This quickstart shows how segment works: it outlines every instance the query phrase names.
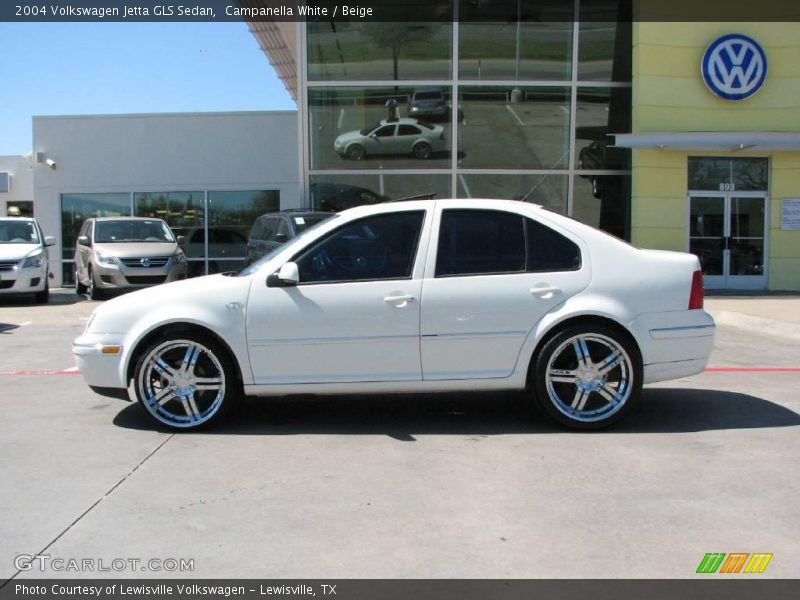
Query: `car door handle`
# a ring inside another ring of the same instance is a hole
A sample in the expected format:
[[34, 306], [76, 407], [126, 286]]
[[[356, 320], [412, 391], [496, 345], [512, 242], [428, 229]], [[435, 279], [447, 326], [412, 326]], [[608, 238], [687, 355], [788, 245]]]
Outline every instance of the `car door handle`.
[[413, 296], [407, 295], [395, 295], [391, 296], [384, 297], [384, 302], [388, 304], [398, 308], [402, 308], [406, 306], [415, 299]]
[[538, 297], [544, 299], [549, 299], [556, 295], [561, 293], [563, 291], [559, 288], [554, 286], [545, 285], [531, 288], [530, 292], [533, 296]]

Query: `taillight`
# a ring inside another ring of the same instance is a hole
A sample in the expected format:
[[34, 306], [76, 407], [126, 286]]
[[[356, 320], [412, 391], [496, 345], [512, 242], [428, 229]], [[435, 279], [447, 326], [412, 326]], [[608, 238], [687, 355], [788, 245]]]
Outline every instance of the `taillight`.
[[702, 276], [701, 270], [695, 270], [692, 277], [692, 281], [688, 310], [703, 309], [703, 300], [704, 296]]

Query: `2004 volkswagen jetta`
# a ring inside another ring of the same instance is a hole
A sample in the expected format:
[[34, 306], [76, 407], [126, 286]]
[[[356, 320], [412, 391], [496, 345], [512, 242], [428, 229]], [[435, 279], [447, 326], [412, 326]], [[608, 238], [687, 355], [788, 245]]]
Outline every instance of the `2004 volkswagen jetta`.
[[469, 199], [399, 202], [354, 208], [331, 217], [242, 271], [171, 283], [116, 298], [98, 307], [72, 348], [87, 383], [98, 393], [135, 399], [152, 419], [170, 428], [187, 430], [217, 422], [241, 394], [272, 395], [295, 393], [376, 393], [466, 390], [529, 390], [549, 415], [568, 427], [587, 429], [609, 425], [627, 414], [638, 401], [643, 384], [702, 372], [713, 346], [714, 321], [704, 310], [700, 265], [695, 255], [638, 249], [588, 226], [525, 202]]

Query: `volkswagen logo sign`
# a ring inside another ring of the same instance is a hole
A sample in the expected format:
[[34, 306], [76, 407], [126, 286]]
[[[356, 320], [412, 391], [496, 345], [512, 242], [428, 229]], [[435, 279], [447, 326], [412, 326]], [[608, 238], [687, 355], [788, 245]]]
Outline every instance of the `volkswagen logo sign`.
[[150, 267], [151, 263], [151, 262], [149, 258], [142, 258], [140, 261], [141, 266], [145, 268], [146, 268]]
[[767, 61], [765, 53], [759, 44], [750, 37], [740, 34], [727, 34], [712, 42], [705, 51], [701, 63], [702, 76], [709, 90], [719, 97], [730, 100], [742, 100], [750, 97], [760, 89], [766, 79], [767, 71]]

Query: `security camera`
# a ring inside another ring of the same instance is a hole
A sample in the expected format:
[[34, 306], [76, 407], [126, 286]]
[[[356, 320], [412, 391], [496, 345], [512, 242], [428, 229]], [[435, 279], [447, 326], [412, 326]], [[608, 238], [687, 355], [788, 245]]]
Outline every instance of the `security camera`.
[[50, 158], [47, 158], [45, 162], [47, 166], [49, 166], [52, 170], [56, 170], [57, 165], [56, 161]]

